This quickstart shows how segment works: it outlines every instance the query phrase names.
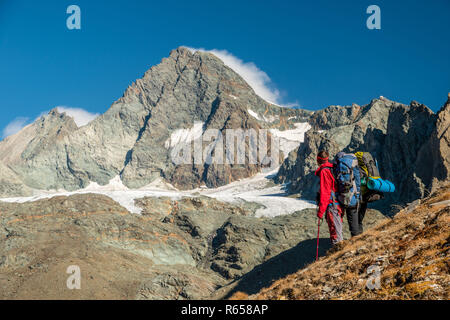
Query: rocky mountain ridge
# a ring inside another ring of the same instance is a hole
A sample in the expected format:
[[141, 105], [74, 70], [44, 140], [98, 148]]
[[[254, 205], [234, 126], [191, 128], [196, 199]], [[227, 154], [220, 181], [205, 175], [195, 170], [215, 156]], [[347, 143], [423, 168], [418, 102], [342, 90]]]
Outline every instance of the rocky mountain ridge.
[[[17, 196], [30, 195], [30, 189], [46, 190], [53, 189], [73, 190], [83, 188], [93, 181], [103, 186], [119, 174], [126, 187], [135, 188], [145, 186], [160, 176], [180, 189], [189, 189], [205, 184], [212, 187], [223, 185], [241, 178], [250, 177], [261, 170], [261, 163], [246, 165], [235, 164], [213, 165], [192, 163], [179, 165], [174, 164], [171, 157], [173, 147], [169, 141], [180, 130], [192, 131], [199, 122], [200, 135], [191, 138], [198, 139], [205, 130], [214, 129], [222, 132], [226, 129], [254, 129], [257, 133], [261, 128], [292, 129], [294, 123], [305, 122], [311, 112], [284, 108], [268, 103], [261, 99], [243, 79], [213, 54], [199, 51], [193, 53], [186, 48], [180, 47], [134, 82], [116, 102], [104, 113], [86, 125], [78, 128], [71, 118], [54, 110], [14, 135], [0, 142], [0, 164], [5, 166], [15, 174], [3, 175], [0, 192], [4, 196]], [[213, 153], [221, 152], [213, 148]]]
[[320, 149], [328, 149], [331, 159], [338, 152], [342, 150], [346, 152], [368, 151], [376, 158], [383, 178], [392, 181], [396, 186], [396, 193], [386, 195], [385, 199], [376, 204], [387, 206], [394, 204], [401, 205], [425, 196], [450, 177], [449, 164], [449, 134], [450, 94], [448, 99], [437, 115], [422, 104], [413, 101], [409, 106], [393, 102], [385, 98], [375, 99], [368, 105], [361, 107], [355, 105], [348, 107], [337, 107], [333, 106], [317, 112], [309, 119], [313, 129], [306, 133], [304, 143], [291, 152], [281, 167], [275, 179], [276, 183], [288, 183], [287, 189], [292, 193], [296, 193], [303, 198], [313, 199], [319, 183], [313, 173], [317, 166], [315, 157]]

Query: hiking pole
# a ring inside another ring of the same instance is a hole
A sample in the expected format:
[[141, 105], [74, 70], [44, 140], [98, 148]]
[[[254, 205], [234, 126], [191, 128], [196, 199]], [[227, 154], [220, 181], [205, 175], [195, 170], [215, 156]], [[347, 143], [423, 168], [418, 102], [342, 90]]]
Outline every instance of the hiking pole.
[[319, 250], [319, 244], [320, 228], [321, 220], [322, 219], [318, 218], [318, 228], [317, 239], [316, 254], [316, 261], [318, 260]]

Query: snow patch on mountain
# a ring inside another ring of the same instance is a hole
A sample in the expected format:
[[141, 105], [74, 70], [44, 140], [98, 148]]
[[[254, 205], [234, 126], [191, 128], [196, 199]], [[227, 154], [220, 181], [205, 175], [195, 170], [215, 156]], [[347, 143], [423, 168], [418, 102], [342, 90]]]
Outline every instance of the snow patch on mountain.
[[250, 109], [247, 110], [250, 115], [256, 119], [260, 121], [262, 121], [262, 120], [257, 113]]
[[279, 168], [269, 172], [262, 172], [252, 177], [233, 182], [224, 186], [212, 189], [204, 189], [200, 188], [192, 191], [198, 192], [203, 195], [215, 198], [221, 201], [234, 203], [238, 203], [243, 200], [250, 202], [260, 203], [263, 207], [256, 211], [255, 216], [260, 217], [274, 217], [280, 215], [290, 214], [308, 208], [315, 208], [316, 206], [313, 202], [295, 198], [289, 198], [284, 190], [285, 185], [279, 185], [268, 187], [267, 186], [271, 178], [275, 175]]
[[270, 129], [270, 132], [274, 135], [278, 137], [293, 141], [304, 142], [304, 136], [307, 131], [311, 128], [310, 124], [308, 122], [305, 122], [301, 123], [294, 123], [295, 129], [290, 129], [282, 131], [277, 129]]
[[250, 178], [240, 180], [218, 188], [199, 188], [192, 190], [184, 191], [180, 191], [167, 184], [161, 182], [153, 183], [140, 189], [129, 189], [121, 182], [119, 175], [112, 179], [107, 185], [102, 186], [92, 181], [86, 188], [71, 192], [63, 190], [59, 190], [55, 192], [43, 191], [36, 191], [36, 195], [31, 197], [24, 197], [6, 198], [0, 199], [0, 201], [16, 203], [30, 202], [50, 198], [57, 196], [68, 196], [76, 194], [83, 194], [94, 193], [106, 195], [121, 205], [129, 211], [136, 214], [140, 214], [142, 209], [135, 204], [135, 199], [139, 199], [145, 197], [168, 197], [174, 200], [179, 200], [183, 197], [194, 197], [202, 195], [214, 198], [221, 201], [238, 204], [243, 200], [260, 204], [264, 207], [259, 209], [254, 213], [258, 217], [274, 217], [279, 215], [290, 214], [294, 212], [308, 208], [314, 208], [315, 204], [309, 201], [287, 197], [287, 195], [283, 190], [285, 185], [279, 185], [268, 187], [267, 186], [273, 176], [278, 170], [278, 168], [270, 172], [260, 173]]
[[295, 128], [282, 131], [277, 129], [270, 129], [271, 134], [279, 138], [280, 144], [280, 150], [283, 152], [285, 159], [291, 151], [298, 147], [300, 143], [304, 142], [304, 138], [305, 134], [311, 127], [309, 123], [305, 122], [301, 123], [294, 123]]
[[251, 116], [260, 121], [271, 122], [273, 122], [279, 119], [278, 117], [274, 116], [267, 116], [267, 117], [263, 115], [262, 118], [254, 111], [250, 109], [247, 109], [248, 112]]

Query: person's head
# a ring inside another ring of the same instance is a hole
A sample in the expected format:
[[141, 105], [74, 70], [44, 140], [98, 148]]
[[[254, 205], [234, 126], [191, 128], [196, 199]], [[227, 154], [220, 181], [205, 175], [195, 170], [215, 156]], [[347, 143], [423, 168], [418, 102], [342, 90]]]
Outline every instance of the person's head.
[[328, 162], [329, 155], [327, 151], [323, 150], [320, 150], [317, 155], [317, 161], [318, 165], [321, 165], [327, 162]]

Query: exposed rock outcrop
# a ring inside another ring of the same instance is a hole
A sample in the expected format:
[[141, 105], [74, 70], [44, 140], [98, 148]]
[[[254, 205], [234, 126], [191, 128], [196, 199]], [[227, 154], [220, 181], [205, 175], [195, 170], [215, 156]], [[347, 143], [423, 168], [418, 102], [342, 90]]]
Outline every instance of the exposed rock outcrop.
[[[0, 142], [0, 162], [2, 179], [3, 183], [0, 183], [0, 192], [3, 196], [12, 195], [18, 196], [31, 195], [31, 188], [35, 188], [41, 185], [41, 181], [44, 180], [48, 183], [48, 189], [56, 188], [58, 183], [65, 183], [57, 180], [70, 179], [70, 175], [64, 175], [64, 170], [57, 164], [61, 162], [57, 149], [58, 144], [62, 142], [72, 133], [77, 130], [77, 126], [72, 118], [60, 113], [55, 108], [46, 115], [41, 117], [32, 124], [28, 125], [19, 132], [6, 138]], [[44, 167], [40, 162], [42, 157], [48, 157]], [[54, 155], [54, 159], [47, 156], [51, 154]]]
[[313, 129], [320, 130], [324, 130], [329, 129], [340, 126], [348, 125], [352, 124], [355, 120], [361, 113], [361, 107], [353, 103], [352, 106], [330, 106], [322, 110], [316, 111], [311, 117], [310, 122], [312, 125]]
[[287, 187], [290, 192], [297, 193], [306, 198], [313, 199], [318, 183], [313, 174], [317, 166], [315, 157], [320, 149], [327, 149], [332, 157], [340, 150], [347, 152], [368, 151], [377, 159], [382, 177], [391, 181], [396, 185], [396, 192], [392, 194], [386, 194], [386, 198], [376, 204], [381, 207], [387, 207], [393, 204], [403, 205], [419, 198], [426, 196], [440, 182], [448, 180], [449, 176], [448, 168], [449, 164], [449, 102], [444, 106], [438, 114], [434, 114], [431, 110], [422, 104], [413, 101], [409, 106], [393, 102], [385, 98], [374, 99], [370, 104], [359, 109], [354, 105], [350, 107], [330, 107], [314, 115], [311, 119], [313, 128], [320, 131], [309, 131], [306, 135], [305, 143], [301, 145], [289, 155], [280, 169], [275, 181], [279, 183], [290, 183]]
[[[449, 92], [448, 100], [437, 114], [436, 125], [432, 133], [429, 141], [427, 147], [424, 148], [420, 155], [421, 161], [428, 164], [427, 170], [427, 182], [432, 181], [432, 191], [442, 185], [442, 182], [450, 179], [450, 103], [450, 94]], [[430, 158], [436, 160], [430, 163]]]

